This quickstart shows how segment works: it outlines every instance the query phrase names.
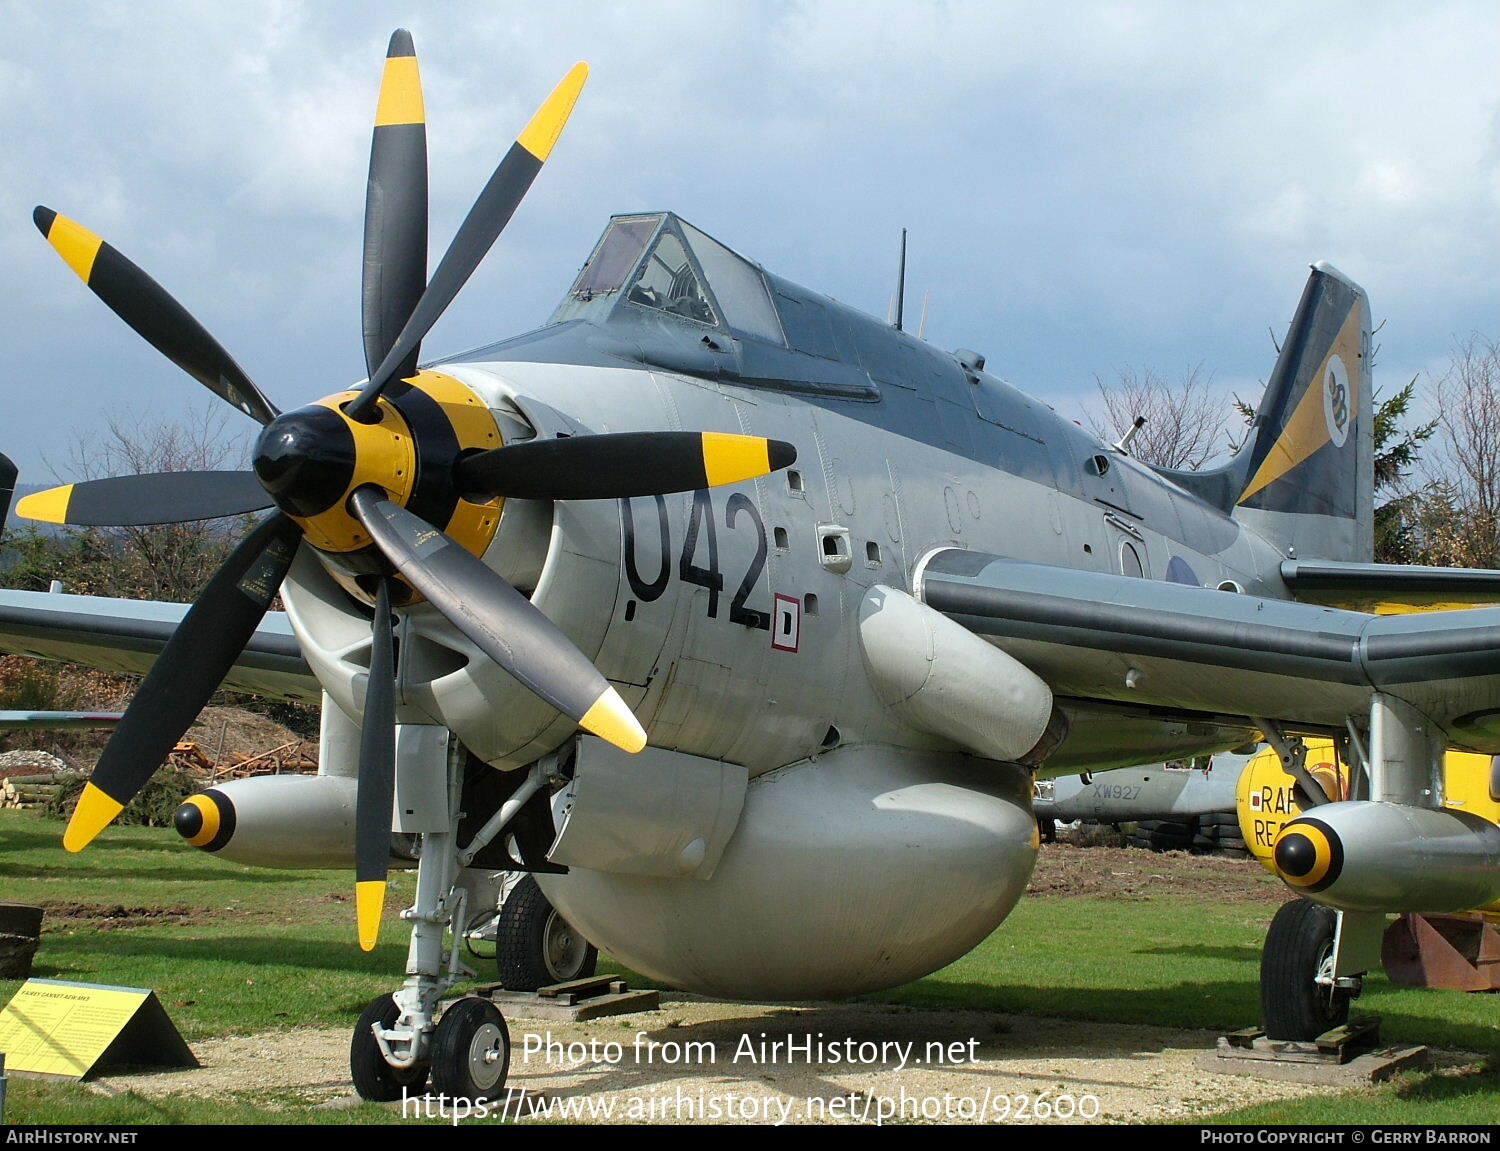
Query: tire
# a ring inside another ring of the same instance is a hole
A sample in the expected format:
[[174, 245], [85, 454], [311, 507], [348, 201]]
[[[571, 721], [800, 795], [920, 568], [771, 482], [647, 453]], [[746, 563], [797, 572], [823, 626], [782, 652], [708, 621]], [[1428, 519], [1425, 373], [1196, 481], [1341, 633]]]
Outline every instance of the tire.
[[439, 1020], [432, 1039], [431, 1058], [431, 1077], [433, 1089], [440, 1095], [475, 1102], [494, 1099], [504, 1092], [510, 1057], [510, 1039], [503, 1016], [490, 1000], [471, 996], [460, 999], [447, 1009]]
[[1262, 1027], [1271, 1040], [1308, 1041], [1348, 1021], [1350, 992], [1317, 985], [1315, 980], [1320, 968], [1332, 954], [1336, 919], [1334, 911], [1300, 897], [1283, 905], [1274, 916], [1263, 948], [1260, 976]]
[[402, 1070], [387, 1063], [371, 1030], [376, 1023], [387, 1029], [396, 1022], [400, 1013], [392, 995], [384, 994], [371, 1001], [362, 1014], [351, 1038], [350, 1055], [351, 1078], [360, 1097], [368, 1101], [387, 1102], [403, 1099], [403, 1093], [408, 1095], [421, 1094], [428, 1077], [428, 1070], [425, 1064]]
[[535, 991], [540, 987], [592, 976], [597, 966], [597, 950], [563, 919], [547, 900], [533, 876], [528, 874], [520, 880], [505, 901], [496, 925], [496, 960], [499, 979], [505, 989], [515, 991]]

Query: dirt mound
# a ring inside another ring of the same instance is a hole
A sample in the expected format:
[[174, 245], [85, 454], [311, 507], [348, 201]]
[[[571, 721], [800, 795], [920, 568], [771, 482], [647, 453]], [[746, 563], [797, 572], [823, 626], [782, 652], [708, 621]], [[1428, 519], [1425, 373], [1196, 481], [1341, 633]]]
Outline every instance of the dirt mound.
[[210, 762], [222, 765], [231, 759], [256, 757], [275, 751], [284, 754], [301, 748], [310, 758], [317, 759], [317, 740], [305, 740], [289, 727], [264, 714], [233, 706], [211, 706], [204, 709], [183, 739], [195, 743]]
[[153, 907], [55, 900], [42, 900], [36, 904], [45, 910], [44, 925], [55, 926], [65, 923], [69, 926], [90, 925], [102, 931], [153, 924], [200, 922], [210, 918], [203, 910], [184, 906], [161, 906]]
[[1156, 853], [1134, 848], [1057, 842], [1043, 845], [1027, 894], [1047, 898], [1081, 897], [1144, 902], [1166, 895], [1202, 895], [1221, 901], [1237, 901], [1277, 905], [1289, 898], [1286, 888], [1252, 859], [1192, 855], [1185, 852]]

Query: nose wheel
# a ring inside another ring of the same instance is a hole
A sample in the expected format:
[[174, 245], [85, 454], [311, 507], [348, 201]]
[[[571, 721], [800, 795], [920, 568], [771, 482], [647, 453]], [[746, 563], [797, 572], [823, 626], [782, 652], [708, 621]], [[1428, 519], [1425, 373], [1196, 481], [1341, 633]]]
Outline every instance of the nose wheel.
[[501, 1012], [487, 999], [471, 996], [459, 1000], [448, 1008], [438, 1021], [431, 1047], [431, 1086], [440, 1096], [476, 1102], [495, 1099], [504, 1091], [510, 1060], [510, 1037]]
[[402, 1068], [392, 1066], [381, 1051], [375, 1029], [392, 1029], [399, 1019], [400, 1009], [391, 994], [384, 994], [372, 1000], [359, 1019], [351, 1039], [350, 1060], [351, 1078], [360, 1097], [372, 1101], [389, 1102], [399, 1100], [405, 1096], [422, 1095], [429, 1076], [429, 1067], [424, 1063]]

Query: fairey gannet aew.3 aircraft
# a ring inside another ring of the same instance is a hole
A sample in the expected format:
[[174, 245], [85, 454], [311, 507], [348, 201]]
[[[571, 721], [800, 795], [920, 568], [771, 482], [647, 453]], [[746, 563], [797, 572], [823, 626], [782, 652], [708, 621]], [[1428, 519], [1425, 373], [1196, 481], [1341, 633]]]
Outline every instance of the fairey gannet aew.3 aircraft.
[[[994, 376], [974, 351], [946, 352], [768, 272], [669, 212], [615, 216], [545, 327], [459, 356], [419, 365], [419, 344], [496, 238], [555, 145], [586, 75], [576, 66], [521, 133], [428, 279], [424, 109], [410, 36], [392, 38], [376, 114], [365, 224], [363, 323], [368, 382], [283, 414], [180, 304], [115, 249], [65, 216], [38, 208], [35, 223], [91, 291], [186, 372], [263, 425], [250, 472], [119, 477], [28, 496], [21, 514], [71, 524], [159, 523], [272, 508], [190, 607], [11, 592], [0, 597], [0, 637], [8, 650], [149, 672], [99, 763], [64, 838], [78, 851], [128, 803], [220, 683], [323, 702], [322, 773], [235, 781], [193, 798], [177, 824], [192, 844], [242, 862], [355, 868], [360, 941], [373, 946], [393, 843], [421, 837], [406, 984], [371, 1004], [351, 1042], [358, 1090], [387, 1099], [427, 1080], [449, 1095], [490, 1096], [504, 1083], [509, 1049], [503, 1019], [488, 999], [465, 997], [438, 1016], [438, 999], [467, 973], [445, 932], [467, 925], [476, 868], [522, 867], [587, 938], [650, 977], [712, 995], [780, 999], [840, 996], [908, 982], [961, 956], [1000, 924], [1022, 894], [1037, 854], [1031, 778], [1214, 752], [1265, 734], [1303, 785], [1307, 814], [1282, 830], [1275, 859], [1288, 885], [1339, 915], [1306, 916], [1269, 946], [1313, 958], [1299, 977], [1303, 999], [1331, 998], [1365, 970], [1384, 913], [1478, 907], [1500, 896], [1500, 827], [1444, 808], [1437, 790], [1445, 747], [1500, 753], [1500, 609], [1377, 616], [1370, 605], [1496, 598], [1500, 574], [1371, 566], [1372, 434], [1369, 312], [1364, 292], [1328, 265], [1314, 266], [1244, 449], [1225, 467], [1194, 475], [1152, 470]], [[1365, 780], [1354, 800], [1330, 803], [1301, 763], [1300, 735], [1330, 735]]]

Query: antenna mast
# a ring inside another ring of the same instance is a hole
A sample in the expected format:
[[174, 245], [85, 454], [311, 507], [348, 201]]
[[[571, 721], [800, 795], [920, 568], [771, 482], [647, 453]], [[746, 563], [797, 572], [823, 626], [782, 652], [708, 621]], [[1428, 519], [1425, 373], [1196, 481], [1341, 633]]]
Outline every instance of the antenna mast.
[[894, 328], [898, 331], [903, 330], [904, 297], [907, 241], [907, 228], [902, 228], [901, 234], [900, 255], [898, 271], [898, 280], [895, 298], [895, 305]]

